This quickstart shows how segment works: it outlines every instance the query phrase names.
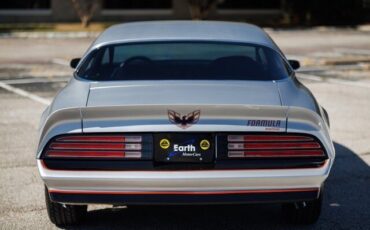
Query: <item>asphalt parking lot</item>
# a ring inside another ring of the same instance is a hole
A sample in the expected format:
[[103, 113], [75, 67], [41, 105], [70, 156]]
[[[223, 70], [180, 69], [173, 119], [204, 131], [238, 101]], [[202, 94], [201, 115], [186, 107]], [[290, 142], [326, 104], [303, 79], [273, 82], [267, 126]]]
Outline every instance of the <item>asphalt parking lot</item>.
[[[213, 206], [186, 207], [114, 208], [107, 206], [94, 206], [89, 209], [88, 217], [79, 228], [86, 229], [272, 229], [369, 229], [370, 223], [370, 106], [370, 33], [347, 30], [337, 31], [270, 31], [272, 36], [288, 56], [299, 58], [305, 65], [299, 75], [302, 82], [313, 92], [317, 99], [328, 111], [330, 116], [332, 136], [334, 140], [337, 154], [336, 160], [330, 176], [326, 184], [322, 217], [317, 224], [307, 227], [290, 226], [282, 222], [279, 205]], [[37, 132], [40, 115], [57, 91], [65, 85], [72, 72], [66, 64], [70, 58], [81, 56], [93, 38], [67, 39], [56, 39], [36, 38], [32, 39], [10, 38], [0, 38], [0, 197], [0, 229], [50, 229], [55, 228], [48, 219], [44, 202], [43, 185], [39, 177], [35, 162], [35, 152], [38, 136]]]

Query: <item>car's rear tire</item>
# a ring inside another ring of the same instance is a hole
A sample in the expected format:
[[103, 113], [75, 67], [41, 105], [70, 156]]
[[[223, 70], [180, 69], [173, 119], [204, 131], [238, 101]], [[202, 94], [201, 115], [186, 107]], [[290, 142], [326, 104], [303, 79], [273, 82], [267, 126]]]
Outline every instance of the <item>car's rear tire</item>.
[[283, 204], [282, 207], [284, 218], [288, 223], [300, 225], [307, 225], [314, 224], [319, 218], [321, 213], [322, 201], [322, 195], [321, 193], [318, 199], [309, 201], [292, 203]]
[[87, 206], [85, 205], [65, 205], [51, 201], [50, 198], [47, 188], [45, 186], [45, 198], [48, 215], [51, 222], [60, 227], [64, 227], [76, 225], [80, 223], [82, 219], [86, 216], [87, 212]]

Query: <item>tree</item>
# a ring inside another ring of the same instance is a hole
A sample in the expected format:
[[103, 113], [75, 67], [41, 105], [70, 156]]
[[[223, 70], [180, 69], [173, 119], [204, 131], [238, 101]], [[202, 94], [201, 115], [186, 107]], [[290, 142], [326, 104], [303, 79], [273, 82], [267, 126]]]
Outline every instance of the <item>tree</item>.
[[96, 11], [101, 5], [101, 0], [71, 0], [71, 1], [76, 12], [79, 17], [83, 27], [85, 28], [89, 26], [90, 22]]
[[199, 20], [206, 19], [209, 14], [209, 12], [213, 9], [219, 4], [223, 2], [225, 0], [187, 0], [188, 3], [191, 16], [192, 19]]

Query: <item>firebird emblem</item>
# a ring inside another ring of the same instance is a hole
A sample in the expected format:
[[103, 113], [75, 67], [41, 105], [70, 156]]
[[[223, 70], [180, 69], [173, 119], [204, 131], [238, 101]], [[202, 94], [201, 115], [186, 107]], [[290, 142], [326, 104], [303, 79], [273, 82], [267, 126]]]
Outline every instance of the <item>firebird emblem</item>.
[[190, 113], [186, 115], [182, 115], [172, 110], [168, 110], [168, 115], [170, 122], [178, 126], [183, 129], [185, 129], [198, 122], [200, 117], [200, 110], [197, 110]]

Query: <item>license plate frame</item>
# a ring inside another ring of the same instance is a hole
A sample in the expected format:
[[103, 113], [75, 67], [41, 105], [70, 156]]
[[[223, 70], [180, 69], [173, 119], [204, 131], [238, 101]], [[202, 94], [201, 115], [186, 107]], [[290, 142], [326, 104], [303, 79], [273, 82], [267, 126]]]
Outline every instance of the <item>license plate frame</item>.
[[154, 160], [157, 162], [180, 163], [210, 163], [214, 162], [215, 156], [215, 139], [214, 135], [207, 133], [159, 133], [154, 135]]

